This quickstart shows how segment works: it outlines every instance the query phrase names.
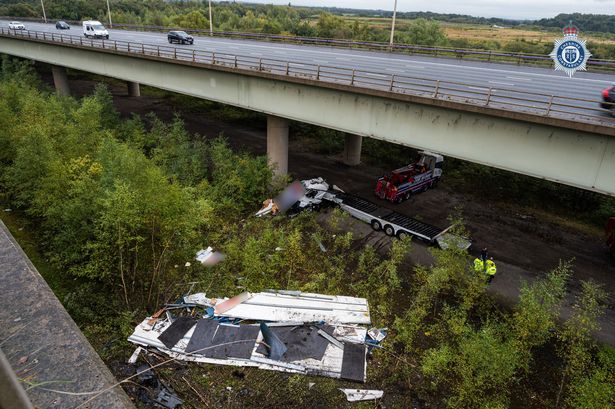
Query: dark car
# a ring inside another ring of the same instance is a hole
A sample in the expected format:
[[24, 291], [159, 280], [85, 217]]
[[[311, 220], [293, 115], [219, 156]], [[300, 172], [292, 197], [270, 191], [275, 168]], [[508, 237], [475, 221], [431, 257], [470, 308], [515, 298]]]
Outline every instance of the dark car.
[[175, 43], [188, 44], [193, 44], [194, 40], [192, 36], [183, 31], [170, 31], [168, 34], [168, 42], [170, 43], [177, 42]]
[[70, 29], [69, 23], [68, 25], [65, 21], [59, 21], [57, 22], [56, 23], [56, 29]]
[[601, 103], [601, 107], [605, 109], [610, 109], [614, 114], [615, 112], [615, 84], [610, 87], [603, 90], [602, 93], [603, 102]]

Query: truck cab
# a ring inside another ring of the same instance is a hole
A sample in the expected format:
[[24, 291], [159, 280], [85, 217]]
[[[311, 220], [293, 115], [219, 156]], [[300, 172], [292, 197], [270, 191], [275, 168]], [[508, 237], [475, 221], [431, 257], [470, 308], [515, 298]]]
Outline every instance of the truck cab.
[[102, 38], [109, 39], [109, 34], [107, 30], [101, 22], [93, 20], [88, 20], [82, 22], [84, 36], [87, 38]]
[[386, 175], [378, 179], [374, 194], [381, 199], [385, 199], [395, 203], [399, 203], [410, 198], [413, 194], [424, 191], [436, 186], [442, 174], [443, 157], [441, 155], [426, 151], [422, 151], [417, 161], [404, 167], [397, 169]]

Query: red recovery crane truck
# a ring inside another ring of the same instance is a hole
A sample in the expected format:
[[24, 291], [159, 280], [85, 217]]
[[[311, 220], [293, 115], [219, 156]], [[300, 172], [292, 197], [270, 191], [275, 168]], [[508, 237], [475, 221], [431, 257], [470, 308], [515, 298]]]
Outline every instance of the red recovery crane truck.
[[427, 151], [422, 151], [418, 160], [414, 163], [404, 167], [397, 169], [386, 175], [378, 179], [375, 190], [375, 194], [381, 199], [386, 199], [395, 203], [399, 203], [410, 198], [415, 193], [424, 191], [436, 186], [442, 174], [443, 156]]
[[606, 242], [608, 250], [611, 255], [615, 256], [615, 217], [613, 217], [608, 219], [605, 231], [606, 231]]

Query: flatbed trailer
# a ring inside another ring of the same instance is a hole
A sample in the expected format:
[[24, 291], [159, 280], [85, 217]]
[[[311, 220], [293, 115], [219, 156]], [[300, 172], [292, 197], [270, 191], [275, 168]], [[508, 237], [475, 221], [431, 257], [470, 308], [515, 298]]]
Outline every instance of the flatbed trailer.
[[395, 236], [401, 239], [407, 236], [413, 236], [430, 243], [438, 242], [442, 248], [442, 243], [438, 239], [445, 235], [452, 226], [442, 229], [388, 209], [379, 206], [363, 198], [345, 193], [336, 192], [335, 200], [339, 207], [350, 214], [354, 217], [371, 225], [373, 229], [377, 231], [382, 230], [389, 236]]

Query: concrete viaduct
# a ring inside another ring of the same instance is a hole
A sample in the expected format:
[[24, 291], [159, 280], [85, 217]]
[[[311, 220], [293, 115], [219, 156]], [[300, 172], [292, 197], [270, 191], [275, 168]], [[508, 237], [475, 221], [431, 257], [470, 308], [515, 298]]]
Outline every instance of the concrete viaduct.
[[471, 105], [458, 101], [401, 93], [393, 93], [388, 90], [350, 85], [335, 81], [325, 82], [309, 77], [282, 75], [271, 71], [251, 70], [235, 66], [210, 64], [188, 59], [166, 59], [159, 56], [123, 50], [91, 47], [81, 44], [0, 35], [0, 52], [51, 64], [58, 94], [70, 94], [66, 67], [127, 81], [129, 94], [139, 96], [139, 83], [260, 112], [268, 115], [267, 138], [267, 153], [279, 173], [286, 173], [288, 160], [288, 138], [289, 120], [300, 121], [348, 133], [344, 154], [346, 162], [351, 165], [360, 163], [362, 137], [370, 137], [416, 148], [430, 150], [461, 159], [615, 196], [615, 127], [610, 123], [590, 123], [577, 121], [572, 118], [537, 115], [531, 112], [513, 111], [490, 106]]

